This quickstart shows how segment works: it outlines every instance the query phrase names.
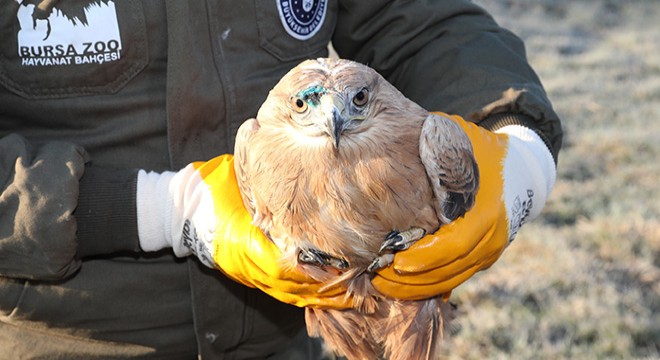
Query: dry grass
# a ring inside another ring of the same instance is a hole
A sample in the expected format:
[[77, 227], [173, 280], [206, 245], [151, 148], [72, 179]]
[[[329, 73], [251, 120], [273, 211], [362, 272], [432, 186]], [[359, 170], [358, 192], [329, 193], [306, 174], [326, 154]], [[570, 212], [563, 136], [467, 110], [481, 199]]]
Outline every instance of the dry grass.
[[558, 181], [541, 218], [523, 227], [516, 240], [493, 268], [479, 274], [455, 291], [453, 297], [461, 312], [447, 347], [447, 358], [474, 359], [561, 359], [565, 358], [600, 359], [660, 358], [660, 30], [660, 1], [481, 0], [477, 1], [491, 11], [499, 22], [521, 36], [526, 41], [529, 59], [537, 70], [563, 122], [566, 135], [558, 169]]

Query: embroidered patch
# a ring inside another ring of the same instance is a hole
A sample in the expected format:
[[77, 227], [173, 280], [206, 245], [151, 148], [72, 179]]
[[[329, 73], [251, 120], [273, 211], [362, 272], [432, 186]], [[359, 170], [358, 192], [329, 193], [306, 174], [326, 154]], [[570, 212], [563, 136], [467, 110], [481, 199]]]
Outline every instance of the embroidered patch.
[[279, 13], [282, 24], [289, 35], [299, 40], [307, 40], [314, 36], [320, 29], [324, 22], [327, 10], [327, 4], [328, 0], [276, 0]]

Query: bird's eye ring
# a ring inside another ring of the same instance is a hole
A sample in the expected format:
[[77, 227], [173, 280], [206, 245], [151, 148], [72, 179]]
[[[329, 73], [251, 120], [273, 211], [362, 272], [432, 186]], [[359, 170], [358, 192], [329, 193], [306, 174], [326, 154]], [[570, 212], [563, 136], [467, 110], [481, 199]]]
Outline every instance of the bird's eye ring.
[[295, 97], [291, 99], [291, 103], [293, 108], [296, 112], [301, 113], [305, 112], [307, 110], [308, 106], [307, 102], [300, 98]]
[[366, 105], [369, 99], [369, 91], [367, 88], [363, 88], [354, 96], [353, 101], [354, 104], [359, 107]]

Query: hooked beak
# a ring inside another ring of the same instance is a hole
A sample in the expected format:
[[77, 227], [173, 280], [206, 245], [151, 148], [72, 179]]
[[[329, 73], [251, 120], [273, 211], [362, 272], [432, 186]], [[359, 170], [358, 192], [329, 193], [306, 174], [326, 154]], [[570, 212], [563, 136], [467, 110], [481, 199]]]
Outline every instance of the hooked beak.
[[340, 140], [341, 138], [341, 134], [344, 128], [345, 119], [339, 111], [335, 108], [333, 111], [332, 119], [333, 129], [332, 135], [336, 149], [339, 147]]
[[346, 118], [343, 114], [345, 106], [341, 98], [334, 94], [325, 94], [321, 99], [321, 105], [327, 117], [326, 124], [327, 131], [333, 140], [336, 150], [339, 146], [341, 135], [348, 122]]

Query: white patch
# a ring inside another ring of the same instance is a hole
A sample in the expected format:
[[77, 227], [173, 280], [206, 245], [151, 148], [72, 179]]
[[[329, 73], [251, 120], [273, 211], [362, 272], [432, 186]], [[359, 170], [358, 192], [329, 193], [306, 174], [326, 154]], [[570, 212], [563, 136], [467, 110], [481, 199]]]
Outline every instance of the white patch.
[[327, 10], [328, 0], [276, 0], [277, 6], [282, 24], [289, 35], [299, 40], [307, 40], [313, 37], [320, 29], [324, 22]]
[[231, 32], [231, 28], [228, 28], [222, 32], [221, 36], [222, 40], [227, 40]]
[[61, 66], [83, 64], [99, 64], [120, 60], [122, 46], [114, 1], [110, 1], [106, 3], [92, 4], [82, 10], [85, 15], [83, 19], [76, 17], [69, 17], [55, 6], [47, 19], [39, 19], [33, 16], [36, 7], [31, 4], [20, 6], [17, 16], [20, 27], [18, 34], [18, 53], [22, 66]]

